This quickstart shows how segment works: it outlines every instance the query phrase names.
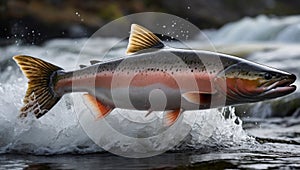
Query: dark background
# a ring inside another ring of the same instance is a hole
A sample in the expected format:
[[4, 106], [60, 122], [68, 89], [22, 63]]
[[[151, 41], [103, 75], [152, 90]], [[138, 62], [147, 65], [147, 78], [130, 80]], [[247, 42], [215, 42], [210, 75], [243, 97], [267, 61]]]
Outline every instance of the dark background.
[[91, 0], [0, 0], [0, 45], [5, 45], [13, 43], [16, 39], [20, 40], [24, 43], [34, 44], [38, 45], [51, 38], [76, 38], [89, 36], [93, 33], [100, 27], [108, 22], [125, 15], [140, 12], [163, 12], [176, 15], [186, 19], [202, 29], [209, 28], [217, 28], [228, 22], [236, 21], [246, 16], [254, 17], [261, 14], [281, 16], [299, 14], [300, 1], [294, 0], [213, 0], [125, 0], [105, 0], [101, 1]]

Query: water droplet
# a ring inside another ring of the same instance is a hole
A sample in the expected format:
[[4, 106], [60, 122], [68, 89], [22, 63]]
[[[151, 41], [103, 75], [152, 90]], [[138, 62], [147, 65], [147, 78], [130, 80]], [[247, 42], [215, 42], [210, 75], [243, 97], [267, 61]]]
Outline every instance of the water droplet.
[[85, 21], [83, 20], [85, 19], [81, 19], [81, 22]]
[[164, 28], [166, 28], [166, 25], [161, 26]]
[[34, 33], [34, 30], [32, 30], [32, 33]]
[[173, 25], [170, 26], [174, 27], [174, 23]]
[[80, 16], [79, 12], [75, 12], [75, 13], [79, 18]]
[[187, 9], [190, 9], [190, 6], [188, 6]]

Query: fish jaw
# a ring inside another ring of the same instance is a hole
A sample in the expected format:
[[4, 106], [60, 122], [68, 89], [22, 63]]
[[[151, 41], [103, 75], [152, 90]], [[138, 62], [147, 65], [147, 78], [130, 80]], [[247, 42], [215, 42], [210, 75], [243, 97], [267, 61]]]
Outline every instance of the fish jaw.
[[270, 85], [266, 87], [265, 86], [265, 90], [259, 97], [269, 98], [268, 99], [279, 97], [293, 93], [297, 89], [295, 85], [291, 85], [296, 81], [296, 76], [293, 74], [289, 74], [284, 78], [278, 81], [277, 81]]
[[[245, 103], [256, 102], [275, 98], [284, 96], [290, 94], [296, 90], [296, 86], [292, 85], [296, 79], [296, 75], [283, 71], [279, 70], [252, 62], [244, 62], [238, 63], [227, 68], [216, 76], [215, 83], [220, 93], [226, 96], [227, 104], [228, 105]], [[268, 77], [263, 76], [267, 74], [273, 75]], [[223, 81], [227, 83], [219, 83]]]

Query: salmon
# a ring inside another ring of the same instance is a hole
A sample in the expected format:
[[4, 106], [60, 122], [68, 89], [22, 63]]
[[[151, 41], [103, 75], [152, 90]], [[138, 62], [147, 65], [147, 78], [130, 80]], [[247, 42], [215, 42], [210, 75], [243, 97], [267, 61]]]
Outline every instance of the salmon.
[[292, 93], [296, 90], [296, 86], [292, 85], [296, 79], [295, 75], [287, 72], [229, 55], [213, 52], [188, 49], [178, 49], [166, 46], [156, 35], [147, 29], [137, 24], [132, 24], [126, 55], [105, 61], [91, 61], [92, 66], [81, 66], [81, 69], [68, 72], [57, 66], [50, 63], [34, 57], [22, 55], [12, 57], [17, 63], [27, 78], [29, 79], [27, 92], [24, 98], [24, 105], [21, 109], [20, 117], [26, 117], [31, 111], [38, 119], [49, 111], [60, 99], [63, 95], [70, 93], [83, 92], [84, 98], [92, 109], [97, 113], [99, 118], [103, 118], [109, 114], [114, 108], [118, 108], [138, 110], [147, 110], [149, 115], [153, 111], [166, 111], [165, 121], [167, 125], [172, 125], [185, 110], [193, 110], [206, 109], [226, 106], [247, 103], [256, 102], [279, 97]]

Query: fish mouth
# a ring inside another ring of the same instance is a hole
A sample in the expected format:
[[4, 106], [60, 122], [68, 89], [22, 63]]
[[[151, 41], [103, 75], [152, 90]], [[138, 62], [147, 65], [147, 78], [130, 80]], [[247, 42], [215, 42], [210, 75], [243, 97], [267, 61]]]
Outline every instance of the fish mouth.
[[296, 90], [296, 86], [292, 84], [295, 82], [296, 78], [296, 76], [292, 74], [292, 75], [288, 77], [291, 77], [287, 79], [283, 79], [275, 82], [267, 87], [266, 90], [259, 96], [266, 98], [271, 98], [280, 97], [291, 93], [295, 91]]

